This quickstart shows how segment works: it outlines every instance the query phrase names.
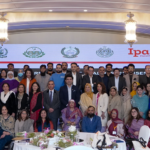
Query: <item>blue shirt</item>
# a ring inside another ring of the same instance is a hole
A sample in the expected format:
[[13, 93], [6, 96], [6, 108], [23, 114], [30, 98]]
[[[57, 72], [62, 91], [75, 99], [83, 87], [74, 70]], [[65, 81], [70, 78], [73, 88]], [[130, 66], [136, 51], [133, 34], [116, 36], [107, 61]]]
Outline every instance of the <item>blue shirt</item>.
[[51, 75], [53, 76], [50, 77], [50, 81], [54, 81], [55, 86], [54, 89], [58, 91], [59, 91], [60, 87], [63, 86], [64, 86], [64, 82], [65, 74], [64, 73], [58, 74], [59, 73], [55, 73]]

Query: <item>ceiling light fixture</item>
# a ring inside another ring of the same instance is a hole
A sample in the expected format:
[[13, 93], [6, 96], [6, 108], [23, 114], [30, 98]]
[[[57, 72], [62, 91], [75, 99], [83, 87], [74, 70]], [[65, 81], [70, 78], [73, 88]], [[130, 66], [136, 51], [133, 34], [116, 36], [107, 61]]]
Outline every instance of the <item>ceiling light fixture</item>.
[[87, 10], [84, 10], [84, 12], [87, 12]]
[[5, 13], [0, 13], [1, 16], [0, 21], [0, 42], [3, 47], [3, 44], [9, 40], [8, 37], [8, 20], [5, 18], [3, 17], [7, 14]]
[[131, 18], [135, 15], [130, 12], [130, 13], [126, 15], [130, 18], [129, 19], [125, 21], [125, 30], [126, 28], [125, 42], [129, 44], [131, 48], [133, 44], [133, 43], [137, 42], [136, 35], [136, 21]]
[[49, 12], [52, 12], [54, 10], [49, 10]]

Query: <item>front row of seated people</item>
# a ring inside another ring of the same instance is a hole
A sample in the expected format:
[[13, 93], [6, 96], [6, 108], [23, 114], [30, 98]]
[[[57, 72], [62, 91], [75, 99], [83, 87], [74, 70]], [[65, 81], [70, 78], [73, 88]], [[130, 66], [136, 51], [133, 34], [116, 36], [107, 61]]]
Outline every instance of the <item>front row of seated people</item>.
[[[28, 132], [42, 132], [43, 130], [48, 128], [53, 129], [53, 124], [48, 118], [48, 117], [47, 113], [45, 109], [41, 109], [38, 120], [34, 123], [33, 124], [33, 120], [29, 118], [26, 110], [22, 110], [20, 115], [16, 123], [14, 117], [9, 115], [8, 112], [7, 106], [3, 106], [2, 109], [2, 115], [0, 115], [0, 150], [3, 150], [5, 145], [8, 143], [10, 143], [15, 134], [16, 133], [25, 131]], [[130, 115], [126, 125], [125, 123], [124, 125], [123, 121], [118, 118], [118, 111], [117, 109], [113, 109], [110, 113], [110, 119], [107, 123], [107, 131], [110, 135], [117, 136], [120, 138], [124, 138], [125, 134], [125, 129], [127, 129], [126, 137], [127, 136], [131, 137], [132, 136], [138, 138], [140, 128], [145, 124], [146, 125], [150, 127], [150, 112], [149, 110], [147, 118], [144, 122], [144, 120], [141, 116], [139, 110], [135, 107], [133, 107], [130, 112]], [[64, 120], [64, 124], [63, 128], [66, 132], [70, 124], [71, 125], [75, 125], [79, 128], [81, 127], [82, 132], [88, 132], [95, 133], [102, 130], [101, 118], [100, 117], [95, 115], [95, 107], [93, 106], [89, 106], [87, 110], [87, 114], [84, 118], [81, 113], [80, 110], [76, 107], [75, 106], [75, 102], [71, 99], [68, 104], [68, 107], [63, 110], [62, 113], [62, 119]], [[82, 119], [82, 124], [80, 124], [80, 119]]]

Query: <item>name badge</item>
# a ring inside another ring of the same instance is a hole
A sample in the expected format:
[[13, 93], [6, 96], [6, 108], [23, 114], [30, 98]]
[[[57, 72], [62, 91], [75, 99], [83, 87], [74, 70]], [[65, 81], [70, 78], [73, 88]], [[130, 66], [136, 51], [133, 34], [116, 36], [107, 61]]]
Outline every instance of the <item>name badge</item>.
[[116, 131], [112, 131], [114, 132], [111, 134], [116, 135], [117, 134]]

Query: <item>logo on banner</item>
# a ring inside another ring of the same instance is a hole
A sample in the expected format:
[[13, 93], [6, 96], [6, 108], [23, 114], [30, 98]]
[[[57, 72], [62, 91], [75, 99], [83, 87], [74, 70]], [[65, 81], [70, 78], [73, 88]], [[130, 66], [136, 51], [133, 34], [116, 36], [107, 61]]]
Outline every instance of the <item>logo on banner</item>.
[[39, 48], [37, 47], [31, 47], [27, 49], [23, 54], [25, 56], [31, 58], [39, 58], [43, 56], [44, 55], [46, 54]]
[[101, 57], [105, 58], [110, 57], [114, 54], [113, 50], [111, 50], [111, 49], [106, 47], [105, 45], [104, 47], [99, 49], [99, 50], [96, 51], [96, 54], [100, 57]]
[[61, 51], [62, 55], [67, 58], [73, 58], [77, 57], [77, 56], [80, 52], [78, 48], [74, 47], [76, 48], [69, 46], [71, 47], [63, 48]]
[[8, 53], [8, 50], [5, 48], [0, 47], [0, 58], [6, 58]]
[[133, 55], [133, 57], [150, 57], [150, 51], [148, 50], [135, 50], [132, 48], [128, 48], [129, 52], [128, 54], [131, 55]]

